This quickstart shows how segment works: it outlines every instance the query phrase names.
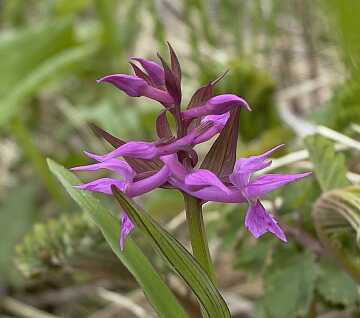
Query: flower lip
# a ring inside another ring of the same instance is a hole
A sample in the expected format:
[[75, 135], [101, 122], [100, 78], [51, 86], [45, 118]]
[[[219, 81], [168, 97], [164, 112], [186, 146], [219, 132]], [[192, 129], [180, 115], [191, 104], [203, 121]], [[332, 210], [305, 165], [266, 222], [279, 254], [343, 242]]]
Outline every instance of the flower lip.
[[283, 231], [279, 226], [277, 222], [272, 215], [267, 213], [265, 209], [259, 200], [256, 200], [256, 202], [251, 203], [245, 217], [245, 226], [251, 233], [255, 238], [258, 238], [267, 232], [271, 232], [273, 234], [278, 238], [284, 242], [288, 242], [287, 241], [286, 237]]

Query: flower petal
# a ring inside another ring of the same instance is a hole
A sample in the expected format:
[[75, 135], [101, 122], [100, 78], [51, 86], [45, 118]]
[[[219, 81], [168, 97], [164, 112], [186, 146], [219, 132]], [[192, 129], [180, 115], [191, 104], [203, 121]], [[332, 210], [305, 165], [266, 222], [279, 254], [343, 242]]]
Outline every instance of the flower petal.
[[98, 83], [104, 82], [108, 82], [112, 84], [118, 88], [123, 91], [128, 95], [132, 97], [136, 97], [145, 96], [154, 100], [158, 101], [166, 106], [171, 106], [174, 102], [173, 98], [165, 91], [151, 86], [143, 79], [133, 75], [121, 74], [115, 74], [109, 75], [97, 80]]
[[122, 176], [123, 176], [124, 180], [127, 181], [132, 181], [135, 176], [135, 171], [124, 161], [116, 159], [111, 159], [106, 161], [88, 165], [74, 167], [70, 169], [73, 171], [95, 171], [101, 169], [106, 169], [114, 172]]
[[312, 173], [302, 173], [300, 174], [287, 174], [289, 175], [281, 174], [269, 174], [262, 176], [256, 178], [248, 184], [244, 190], [245, 195], [250, 199], [255, 198], [261, 197], [266, 194], [281, 187], [285, 185], [299, 180], [310, 175]]
[[121, 218], [121, 222], [120, 229], [121, 227], [119, 243], [121, 251], [124, 249], [125, 240], [127, 236], [131, 233], [135, 226], [130, 219], [126, 213], [123, 213]]
[[220, 115], [225, 113], [237, 107], [243, 107], [250, 111], [250, 107], [244, 99], [236, 95], [230, 94], [223, 94], [210, 98], [204, 105], [196, 107], [191, 108], [187, 110], [182, 113], [184, 119], [190, 119], [208, 115]]
[[263, 169], [271, 165], [271, 161], [265, 161], [269, 156], [284, 145], [281, 144], [260, 155], [256, 156], [251, 156], [246, 158], [242, 158], [236, 161], [235, 164], [233, 173], [229, 177], [230, 181], [237, 187], [242, 188], [248, 184], [250, 180], [251, 175], [255, 172]]
[[98, 161], [106, 161], [114, 158], [121, 157], [126, 157], [146, 159], [150, 159], [154, 158], [157, 154], [157, 149], [155, 145], [151, 142], [135, 141], [130, 141], [123, 145], [108, 153], [104, 155], [96, 155], [88, 153], [86, 154]]
[[141, 58], [132, 57], [131, 60], [133, 60], [139, 62], [144, 69], [148, 74], [153, 82], [157, 85], [162, 87], [165, 83], [165, 77], [163, 68], [160, 65], [153, 61], [148, 60]]
[[194, 141], [195, 145], [209, 140], [217, 134], [220, 133], [225, 126], [230, 115], [230, 113], [228, 112], [220, 115], [210, 115], [206, 116], [201, 120], [201, 124], [211, 123], [213, 125], [210, 127], [196, 138]]
[[189, 186], [213, 186], [217, 188], [219, 190], [224, 192], [228, 194], [231, 192], [222, 182], [215, 174], [208, 170], [204, 169], [200, 169], [193, 172], [186, 176], [185, 180], [185, 184]]
[[184, 166], [180, 163], [176, 154], [171, 154], [169, 155], [165, 155], [160, 157], [160, 159], [169, 169], [172, 174], [172, 176], [176, 178], [178, 180], [184, 181], [186, 176], [189, 172]]
[[170, 174], [170, 170], [167, 166], [163, 166], [159, 171], [152, 175], [148, 177], [135, 182], [129, 183], [126, 187], [124, 193], [130, 197], [133, 197], [138, 196], [151, 191], [156, 188], [160, 187], [162, 185], [167, 181]]
[[109, 178], [102, 178], [91, 182], [75, 186], [74, 187], [78, 189], [87, 190], [93, 192], [98, 192], [110, 195], [112, 195], [112, 193], [111, 186], [114, 185], [119, 188], [120, 191], [124, 192], [126, 185], [123, 181], [115, 179]]
[[123, 91], [128, 95], [132, 97], [136, 97], [143, 96], [144, 91], [148, 85], [146, 81], [138, 77], [133, 75], [121, 74], [114, 74], [103, 77], [96, 81], [99, 83], [106, 82], [108, 82], [112, 84], [118, 88]]
[[247, 212], [245, 219], [245, 226], [251, 233], [256, 239], [261, 236], [267, 232], [271, 232], [273, 234], [282, 241], [287, 242], [286, 236], [282, 230], [278, 225], [276, 220], [274, 219], [272, 215], [268, 214], [263, 206], [258, 199], [255, 203], [251, 203]]

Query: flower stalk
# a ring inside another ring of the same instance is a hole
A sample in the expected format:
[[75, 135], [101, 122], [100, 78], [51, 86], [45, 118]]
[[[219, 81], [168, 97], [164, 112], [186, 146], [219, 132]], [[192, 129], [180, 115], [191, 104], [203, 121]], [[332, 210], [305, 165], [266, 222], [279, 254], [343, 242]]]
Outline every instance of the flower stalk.
[[184, 198], [186, 215], [193, 255], [203, 268], [206, 272], [213, 283], [215, 283], [215, 278], [214, 267], [212, 262], [207, 239], [203, 216], [202, 206], [200, 200], [190, 195], [184, 194]]

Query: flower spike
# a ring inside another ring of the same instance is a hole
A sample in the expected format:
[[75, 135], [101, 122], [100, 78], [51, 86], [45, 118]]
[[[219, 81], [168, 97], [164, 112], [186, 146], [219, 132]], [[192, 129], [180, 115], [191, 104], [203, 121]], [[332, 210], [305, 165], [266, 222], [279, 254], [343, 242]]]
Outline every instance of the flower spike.
[[[245, 227], [256, 239], [269, 231], [283, 242], [287, 241], [286, 236], [273, 216], [266, 211], [260, 200], [267, 194], [289, 183], [296, 182], [309, 175], [309, 173], [289, 174], [266, 174], [258, 176], [253, 174], [271, 165], [269, 158], [282, 144], [269, 150], [262, 154], [236, 160], [240, 112], [241, 108], [251, 111], [249, 104], [242, 98], [233, 94], [225, 94], [214, 96], [214, 87], [225, 76], [227, 72], [195, 91], [186, 109], [182, 110], [181, 71], [180, 63], [172, 46], [167, 42], [170, 58], [169, 64], [159, 55], [160, 63], [138, 57], [132, 57], [130, 63], [135, 75], [119, 74], [112, 74], [99, 79], [99, 83], [108, 82], [132, 97], [147, 97], [160, 103], [166, 108], [157, 116], [155, 129], [159, 139], [151, 141], [134, 141], [125, 142], [96, 126], [90, 125], [96, 134], [112, 145], [115, 149], [103, 155], [96, 155], [88, 152], [84, 152], [94, 163], [72, 168], [73, 171], [89, 171], [106, 170], [112, 173], [111, 177], [103, 177], [75, 187], [80, 189], [112, 195], [114, 187], [131, 198], [142, 195], [160, 187], [179, 190], [202, 202], [245, 203], [249, 205], [245, 219]], [[120, 220], [120, 229], [119, 244], [122, 251], [127, 237], [135, 226], [124, 212]], [[195, 168], [199, 158], [195, 146], [207, 141], [219, 134], [199, 168]], [[176, 127], [171, 127], [168, 115], [174, 117]]]

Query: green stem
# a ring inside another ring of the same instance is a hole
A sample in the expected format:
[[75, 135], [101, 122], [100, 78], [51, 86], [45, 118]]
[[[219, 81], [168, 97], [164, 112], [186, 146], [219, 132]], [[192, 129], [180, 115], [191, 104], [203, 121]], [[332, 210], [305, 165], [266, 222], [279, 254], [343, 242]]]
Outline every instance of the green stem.
[[213, 264], [211, 258], [207, 240], [203, 217], [202, 211], [202, 207], [199, 199], [193, 197], [186, 194], [184, 194], [185, 207], [187, 220], [192, 248], [193, 254], [195, 258], [200, 264], [207, 273], [211, 281], [215, 284], [215, 278]]
[[30, 133], [19, 118], [16, 118], [11, 122], [10, 127], [11, 132], [14, 136], [18, 144], [22, 149], [26, 157], [29, 159], [43, 184], [44, 184], [49, 192], [56, 201], [62, 205], [64, 205], [64, 198], [62, 195], [62, 190], [56, 182], [54, 178], [50, 172], [47, 166], [45, 159], [41, 153], [34, 144], [31, 137]]

